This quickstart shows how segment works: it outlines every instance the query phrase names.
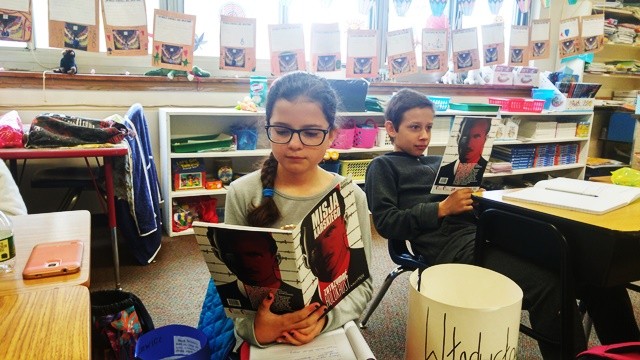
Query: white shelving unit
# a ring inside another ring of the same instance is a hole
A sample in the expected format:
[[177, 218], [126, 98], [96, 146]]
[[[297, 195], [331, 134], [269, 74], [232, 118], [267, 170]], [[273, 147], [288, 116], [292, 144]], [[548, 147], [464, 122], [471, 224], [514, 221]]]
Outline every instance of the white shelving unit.
[[[165, 202], [163, 210], [163, 219], [166, 231], [171, 236], [185, 235], [194, 233], [191, 229], [181, 232], [173, 232], [172, 227], [173, 214], [172, 209], [174, 200], [203, 195], [217, 197], [219, 207], [224, 206], [224, 200], [227, 192], [226, 188], [214, 190], [198, 189], [173, 191], [171, 164], [173, 159], [190, 158], [204, 158], [208, 173], [213, 170], [214, 162], [222, 160], [230, 162], [234, 173], [247, 173], [255, 170], [258, 163], [270, 153], [270, 146], [264, 130], [264, 112], [255, 113], [226, 108], [159, 108], [160, 155], [162, 192]], [[188, 153], [171, 153], [171, 139], [202, 135], [221, 133], [231, 134], [231, 126], [244, 126], [258, 128], [258, 141], [256, 150], [215, 151]], [[525, 141], [520, 140], [494, 141], [494, 145], [510, 145], [573, 142], [580, 144], [579, 160], [577, 164], [533, 168], [514, 171], [508, 174], [499, 174], [485, 173], [484, 178], [498, 178], [508, 176], [517, 176], [536, 172], [555, 173], [569, 177], [584, 178], [589, 138], [576, 137], [577, 138], [550, 139]], [[576, 122], [591, 121], [593, 116], [592, 112], [535, 113], [481, 112], [448, 111], [438, 112], [434, 121], [450, 123], [452, 118], [457, 115], [480, 116], [499, 116], [503, 117], [516, 116], [524, 121], [554, 121], [559, 118], [568, 119]], [[341, 159], [368, 159], [380, 154], [394, 150], [392, 146], [388, 145], [368, 149], [354, 148], [339, 151]], [[339, 114], [344, 118], [352, 118], [358, 123], [363, 123], [371, 117], [379, 126], [383, 126], [384, 118], [383, 113], [371, 112], [345, 112]], [[428, 154], [442, 154], [447, 141], [434, 139], [429, 146]], [[364, 183], [363, 179], [354, 183]]]

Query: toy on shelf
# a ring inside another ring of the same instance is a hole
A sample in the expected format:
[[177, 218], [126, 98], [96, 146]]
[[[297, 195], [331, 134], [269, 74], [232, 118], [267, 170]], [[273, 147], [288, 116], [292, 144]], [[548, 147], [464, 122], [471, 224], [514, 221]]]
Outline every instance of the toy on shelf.
[[236, 106], [235, 109], [240, 110], [255, 112], [257, 112], [257, 106], [254, 102], [249, 96], [245, 96], [242, 101], [238, 101]]
[[62, 59], [60, 60], [60, 64], [59, 68], [53, 70], [54, 73], [63, 73], [72, 75], [77, 73], [77, 66], [75, 60], [75, 51], [71, 49], [65, 49], [62, 53]]
[[210, 72], [206, 71], [202, 69], [197, 66], [193, 66], [190, 72], [178, 70], [159, 68], [160, 69], [155, 69], [145, 72], [144, 76], [165, 76], [170, 79], [174, 79], [176, 77], [187, 77], [188, 80], [191, 81], [196, 77], [200, 78], [207, 77], [211, 76]]

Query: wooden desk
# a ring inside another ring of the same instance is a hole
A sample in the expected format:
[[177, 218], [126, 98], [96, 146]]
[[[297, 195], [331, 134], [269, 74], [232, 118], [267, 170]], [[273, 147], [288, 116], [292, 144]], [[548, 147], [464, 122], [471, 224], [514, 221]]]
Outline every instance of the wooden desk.
[[[0, 276], [0, 296], [73, 285], [80, 285], [89, 286], [90, 277], [91, 221], [90, 212], [86, 210], [25, 215], [11, 217], [14, 227], [14, 239], [16, 250], [16, 263], [14, 272]], [[22, 273], [34, 244], [63, 240], [80, 240], [84, 243], [83, 252], [83, 257], [81, 269], [78, 273], [38, 279], [23, 280]]]
[[90, 303], [90, 297], [88, 288], [76, 285], [53, 288], [0, 296], [0, 354], [0, 359], [56, 359], [83, 360], [90, 359], [91, 340]]
[[105, 181], [107, 204], [108, 221], [111, 233], [112, 253], [114, 266], [116, 289], [120, 289], [119, 258], [118, 252], [117, 229], [115, 207], [113, 179], [113, 165], [112, 158], [118, 156], [124, 156], [128, 154], [128, 148], [123, 145], [109, 147], [83, 148], [61, 148], [39, 149], [15, 148], [0, 149], [0, 159], [6, 160], [10, 160], [10, 168], [15, 177], [17, 171], [16, 159], [41, 159], [64, 158], [77, 158], [102, 157], [104, 163]]
[[503, 200], [502, 195], [506, 192], [515, 190], [497, 190], [474, 193], [474, 197], [478, 202], [481, 210], [489, 208], [497, 208], [512, 212], [518, 213], [554, 224], [566, 237], [569, 245], [574, 265], [574, 275], [578, 283], [585, 283], [602, 286], [622, 285], [640, 279], [640, 200], [622, 208], [600, 215], [590, 214], [536, 204], [507, 200]]

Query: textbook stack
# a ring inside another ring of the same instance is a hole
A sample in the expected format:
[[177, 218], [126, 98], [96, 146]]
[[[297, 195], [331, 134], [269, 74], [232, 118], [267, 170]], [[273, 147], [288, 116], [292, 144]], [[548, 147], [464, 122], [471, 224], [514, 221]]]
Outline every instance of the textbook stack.
[[555, 165], [556, 158], [557, 144], [540, 144], [536, 146], [535, 152], [534, 163], [533, 167], [538, 167], [551, 166]]
[[519, 125], [518, 134], [518, 138], [535, 139], [552, 139], [556, 137], [556, 132], [557, 122], [551, 121], [527, 121], [529, 122], [524, 122]]
[[491, 154], [491, 158], [503, 161], [510, 162], [513, 170], [531, 168], [534, 164], [534, 160], [536, 153], [536, 147], [529, 145], [524, 145], [522, 146], [494, 146]]
[[565, 122], [561, 121], [557, 123], [556, 129], [556, 133], [555, 137], [558, 138], [568, 138], [575, 137], [576, 135], [577, 127], [577, 123], [575, 122], [571, 122], [567, 121]]
[[574, 164], [578, 162], [578, 155], [579, 147], [578, 143], [569, 143], [557, 145], [557, 153], [555, 165], [561, 165]]

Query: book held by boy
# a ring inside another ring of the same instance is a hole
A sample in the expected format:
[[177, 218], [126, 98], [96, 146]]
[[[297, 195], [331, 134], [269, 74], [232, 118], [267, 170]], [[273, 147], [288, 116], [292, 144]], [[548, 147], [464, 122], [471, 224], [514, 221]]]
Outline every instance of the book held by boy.
[[594, 214], [603, 214], [628, 205], [640, 198], [640, 188], [604, 183], [565, 178], [554, 178], [554, 179], [538, 181], [535, 186], [504, 194], [502, 199], [527, 202]]
[[241, 317], [253, 314], [269, 292], [275, 295], [275, 300], [271, 307], [272, 312], [281, 314], [298, 310], [313, 302], [319, 302], [331, 309], [350, 292], [367, 279], [369, 274], [356, 208], [353, 182], [348, 178], [333, 189], [297, 224], [289, 226], [284, 229], [264, 228], [214, 223], [194, 222], [193, 226], [198, 244], [206, 262], [228, 316]]
[[250, 345], [245, 342], [240, 348], [240, 360], [269, 360], [273, 359], [286, 360], [297, 360], [301, 359], [310, 360], [338, 359], [345, 360], [375, 360], [375, 357], [366, 341], [354, 321], [348, 321], [343, 327], [321, 334], [309, 343], [299, 346], [294, 346], [287, 344], [280, 344], [262, 348]]
[[455, 116], [440, 167], [431, 191], [434, 194], [449, 194], [460, 188], [468, 187], [475, 191], [479, 188], [492, 151], [493, 143], [496, 136], [497, 129], [502, 128], [502, 122], [499, 118], [472, 116]]

